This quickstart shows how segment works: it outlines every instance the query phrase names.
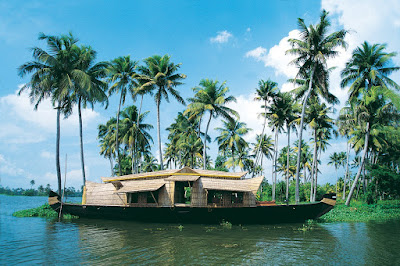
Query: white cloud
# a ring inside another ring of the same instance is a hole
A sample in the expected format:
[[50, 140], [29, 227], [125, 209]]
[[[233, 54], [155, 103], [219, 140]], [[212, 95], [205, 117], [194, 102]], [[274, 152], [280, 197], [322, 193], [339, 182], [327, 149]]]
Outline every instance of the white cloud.
[[222, 44], [223, 43], [227, 43], [233, 36], [234, 35], [226, 30], [218, 32], [217, 36], [213, 37], [210, 38], [210, 42], [213, 43], [218, 43]]
[[23, 169], [22, 169], [16, 166], [16, 164], [8, 160], [3, 156], [5, 155], [0, 154], [0, 174], [5, 174], [9, 176], [15, 177], [16, 176], [20, 176], [26, 173], [25, 172]]
[[[4, 138], [4, 136], [13, 136], [11, 142], [16, 143], [32, 143], [42, 141], [45, 137], [46, 133], [55, 133], [56, 129], [56, 117], [57, 113], [50, 101], [46, 99], [41, 103], [36, 111], [34, 110], [34, 106], [30, 101], [28, 93], [24, 92], [19, 97], [17, 92], [13, 93], [0, 98], [0, 111], [3, 115], [0, 118], [0, 126], [11, 125], [9, 129], [6, 132], [0, 133], [0, 138]], [[61, 120], [61, 125], [63, 133], [68, 134], [76, 134], [78, 127], [78, 116], [77, 107], [75, 106], [73, 110], [73, 114], [67, 119]], [[99, 113], [90, 109], [83, 109], [82, 112], [83, 128], [87, 127], [91, 123], [96, 122], [100, 117]]]
[[258, 61], [263, 62], [266, 67], [271, 67], [275, 69], [275, 75], [283, 74], [288, 78], [292, 78], [296, 75], [297, 71], [295, 66], [289, 64], [295, 57], [285, 54], [287, 50], [291, 48], [288, 42], [289, 38], [298, 38], [299, 34], [299, 30], [294, 30], [289, 32], [288, 36], [282, 38], [278, 45], [273, 46], [267, 53], [267, 49], [261, 46], [258, 47], [253, 50], [247, 52], [245, 56], [254, 58]]
[[41, 157], [47, 159], [53, 159], [55, 158], [55, 154], [48, 151], [42, 151], [40, 154]]
[[249, 26], [246, 30], [246, 32], [250, 32], [251, 30], [251, 28]]

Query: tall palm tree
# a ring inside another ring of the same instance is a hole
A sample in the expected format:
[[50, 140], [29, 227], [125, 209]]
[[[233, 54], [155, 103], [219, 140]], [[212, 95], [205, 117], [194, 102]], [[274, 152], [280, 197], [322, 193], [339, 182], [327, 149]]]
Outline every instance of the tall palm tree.
[[73, 84], [73, 71], [76, 65], [74, 62], [73, 50], [78, 40], [70, 33], [68, 35], [54, 36], [47, 35], [40, 33], [38, 39], [45, 41], [48, 47], [48, 51], [38, 47], [32, 48], [33, 61], [28, 62], [22, 65], [18, 69], [19, 74], [22, 78], [28, 74], [32, 73], [30, 81], [23, 86], [19, 92], [20, 95], [24, 90], [29, 90], [29, 96], [35, 104], [35, 111], [41, 102], [46, 98], [50, 98], [57, 111], [56, 151], [56, 168], [58, 184], [58, 192], [61, 193], [61, 175], [59, 154], [60, 146], [60, 117], [62, 113], [66, 118], [72, 111], [72, 103], [69, 97]]
[[225, 153], [229, 151], [231, 156], [232, 162], [231, 166], [234, 173], [235, 169], [235, 154], [244, 149], [248, 147], [248, 143], [244, 140], [243, 136], [245, 136], [251, 129], [247, 128], [245, 123], [237, 120], [232, 121], [228, 120], [223, 122], [223, 127], [215, 129], [221, 133], [216, 139], [218, 143], [220, 153]]
[[342, 199], [345, 200], [346, 192], [346, 187], [347, 181], [349, 178], [349, 169], [350, 147], [350, 142], [351, 132], [356, 125], [356, 123], [354, 115], [353, 108], [346, 106], [340, 110], [339, 117], [338, 117], [336, 122], [338, 129], [340, 135], [346, 137], [347, 141], [346, 158], [346, 170], [344, 180], [343, 190], [342, 194]]
[[350, 60], [346, 64], [345, 69], [341, 72], [342, 79], [341, 86], [344, 87], [351, 84], [349, 91], [349, 102], [356, 107], [356, 114], [358, 117], [359, 124], [365, 127], [365, 133], [364, 148], [361, 163], [346, 201], [346, 205], [349, 205], [350, 201], [364, 165], [366, 154], [368, 150], [368, 145], [371, 128], [384, 121], [376, 120], [376, 115], [381, 116], [383, 110], [388, 110], [389, 108], [385, 101], [390, 100], [398, 109], [400, 105], [399, 97], [393, 92], [400, 89], [399, 85], [387, 76], [400, 69], [399, 67], [393, 65], [392, 58], [396, 56], [396, 53], [385, 53], [386, 45], [376, 44], [370, 45], [365, 41], [361, 47], [356, 48], [353, 52]]
[[[342, 30], [328, 34], [330, 23], [327, 17], [328, 14], [324, 9], [321, 14], [319, 24], [307, 26], [302, 18], [298, 18], [298, 24], [300, 31], [300, 39], [290, 39], [288, 40], [292, 47], [286, 53], [298, 56], [291, 62], [299, 68], [296, 78], [305, 78], [309, 77], [308, 89], [304, 97], [299, 132], [299, 147], [301, 146], [305, 110], [308, 99], [313, 88], [313, 82], [324, 86], [325, 82], [328, 78], [329, 71], [327, 69], [327, 59], [335, 57], [338, 53], [335, 49], [340, 46], [346, 48], [347, 45], [344, 39], [347, 33], [347, 30]], [[299, 202], [299, 182], [301, 149], [299, 148], [298, 153], [296, 173], [296, 187], [295, 196], [296, 202]]]
[[[309, 105], [306, 111], [307, 117], [307, 121], [310, 127], [313, 131], [314, 146], [313, 161], [311, 171], [311, 195], [315, 194], [314, 192], [316, 188], [316, 180], [315, 176], [317, 172], [318, 160], [318, 141], [320, 140], [317, 133], [324, 134], [324, 129], [331, 129], [333, 126], [333, 119], [329, 117], [329, 113], [333, 111], [331, 107], [327, 107], [325, 103], [321, 103], [317, 97], [313, 97], [309, 99]], [[309, 197], [312, 201], [313, 196]]]
[[272, 104], [268, 108], [266, 115], [269, 120], [269, 125], [273, 128], [272, 130], [275, 134], [274, 146], [275, 150], [273, 156], [272, 179], [273, 184], [272, 193], [272, 200], [275, 200], [276, 188], [277, 170], [278, 148], [278, 134], [282, 131], [285, 124], [286, 115], [285, 110], [287, 107], [287, 102], [282, 95], [282, 93], [278, 93], [273, 99]]
[[171, 94], [179, 103], [185, 104], [184, 100], [175, 88], [178, 86], [183, 84], [182, 80], [186, 78], [186, 75], [177, 73], [181, 64], [175, 64], [170, 61], [170, 55], [165, 55], [163, 56], [155, 55], [154, 56], [144, 59], [145, 66], [140, 67], [141, 77], [145, 81], [144, 86], [150, 88], [154, 94], [154, 98], [157, 108], [157, 130], [160, 166], [163, 171], [163, 158], [161, 146], [160, 112], [160, 105], [163, 98], [168, 102]]
[[[191, 103], [189, 104], [185, 113], [191, 112], [196, 113], [202, 113], [204, 114], [207, 110], [209, 113], [209, 117], [206, 128], [205, 136], [207, 136], [210, 123], [212, 118], [217, 118], [215, 117], [221, 116], [232, 123], [234, 120], [232, 116], [239, 118], [238, 113], [234, 110], [226, 106], [227, 104], [232, 102], [236, 102], [236, 98], [233, 96], [228, 96], [229, 88], [225, 86], [226, 81], [219, 85], [218, 80], [202, 79], [199, 84], [199, 86], [193, 89], [195, 93], [194, 97], [189, 99]], [[205, 137], [204, 142], [203, 153], [203, 169], [206, 169], [206, 158], [207, 140]]]
[[264, 134], [265, 135], [258, 135], [257, 133], [256, 138], [256, 143], [254, 144], [255, 146], [253, 151], [255, 155], [258, 150], [259, 150], [261, 155], [260, 156], [260, 166], [262, 167], [263, 160], [264, 156], [266, 159], [272, 159], [273, 154], [274, 150], [274, 144], [272, 138], [272, 136]]
[[103, 103], [109, 101], [106, 94], [107, 84], [103, 79], [106, 75], [106, 71], [109, 64], [105, 62], [95, 63], [96, 55], [97, 53], [89, 46], [84, 46], [78, 47], [76, 46], [74, 50], [76, 58], [76, 69], [74, 69], [73, 73], [75, 80], [71, 97], [78, 106], [79, 127], [80, 139], [80, 147], [82, 171], [83, 183], [85, 186], [86, 180], [84, 158], [82, 122], [82, 118], [81, 107], [86, 108], [87, 104], [91, 105], [92, 109], [95, 102]]
[[[258, 88], [256, 90], [256, 94], [257, 94], [254, 100], [263, 102], [264, 113], [266, 114], [267, 112], [267, 105], [269, 101], [270, 100], [274, 98], [279, 90], [278, 88], [278, 84], [268, 79], [267, 81], [261, 80], [260, 80], [258, 84]], [[260, 158], [260, 151], [261, 145], [258, 145], [258, 148], [255, 153], [256, 158], [255, 159], [255, 167], [257, 166], [259, 158]], [[264, 116], [263, 128], [262, 131], [261, 136], [265, 135], [264, 134], [267, 120], [267, 116]]]
[[116, 129], [116, 145], [119, 173], [122, 173], [121, 169], [119, 145], [119, 122], [121, 106], [125, 103], [125, 101], [127, 94], [134, 95], [135, 93], [135, 89], [138, 85], [137, 80], [139, 76], [137, 72], [137, 62], [132, 60], [129, 55], [116, 58], [111, 62], [108, 70], [109, 78], [109, 82], [114, 84], [109, 88], [109, 95], [116, 93], [120, 93], [120, 97], [117, 114]]
[[[339, 167], [343, 165], [345, 160], [346, 160], [346, 155], [344, 152], [342, 153], [333, 152], [329, 157], [328, 165], [332, 165], [335, 167], [336, 175], [336, 193], [338, 193], [338, 173], [337, 171]], [[344, 158], [343, 156], [344, 153]]]
[[[150, 124], [146, 124], [143, 122], [149, 112], [149, 110], [139, 115], [136, 105], [133, 105], [126, 108], [120, 113], [121, 119], [121, 132], [120, 137], [122, 142], [129, 147], [131, 152], [132, 164], [132, 173], [138, 173], [135, 171], [139, 168], [134, 164], [139, 163], [134, 159], [142, 156], [141, 155], [146, 148], [149, 148], [150, 144], [153, 140], [149, 132], [148, 131], [154, 127]], [[139, 123], [136, 122], [139, 121]]]
[[110, 163], [111, 171], [111, 176], [114, 176], [114, 171], [113, 158], [115, 158], [115, 149], [116, 145], [115, 144], [116, 118], [114, 118], [114, 117], [107, 121], [105, 125], [102, 124], [98, 125], [98, 137], [100, 144], [100, 154], [109, 159]]

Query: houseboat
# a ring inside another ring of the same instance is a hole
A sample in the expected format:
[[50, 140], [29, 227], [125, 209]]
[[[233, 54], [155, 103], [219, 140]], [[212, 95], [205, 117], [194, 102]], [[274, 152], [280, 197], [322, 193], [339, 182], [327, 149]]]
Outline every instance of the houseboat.
[[333, 208], [336, 202], [336, 194], [326, 194], [321, 201], [307, 204], [285, 204], [279, 205], [274, 202], [260, 202], [255, 199], [264, 177], [244, 178], [247, 172], [240, 172], [232, 173], [216, 171], [193, 169], [186, 167], [182, 169], [133, 174], [115, 177], [102, 177], [103, 183], [96, 183], [87, 181], [83, 189], [82, 204], [62, 203], [59, 195], [51, 191], [49, 198], [49, 203], [54, 210], [86, 218], [113, 219], [121, 219], [145, 222], [192, 223], [219, 223], [223, 221], [228, 221], [234, 224], [257, 224], [303, 222], [308, 219], [315, 219], [326, 213]]

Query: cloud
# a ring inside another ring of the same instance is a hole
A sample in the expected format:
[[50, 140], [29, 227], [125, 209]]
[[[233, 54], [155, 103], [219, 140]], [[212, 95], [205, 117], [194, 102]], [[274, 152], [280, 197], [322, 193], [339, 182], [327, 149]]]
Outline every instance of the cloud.
[[[19, 97], [17, 91], [16, 93], [0, 97], [0, 112], [5, 115], [0, 116], [0, 125], [8, 130], [0, 132], [0, 139], [10, 138], [8, 141], [12, 143], [36, 143], [44, 140], [48, 134], [54, 134], [56, 130], [56, 117], [57, 113], [50, 101], [46, 99], [41, 103], [35, 112], [34, 107], [29, 98], [28, 93], [24, 92]], [[73, 109], [73, 114], [67, 119], [61, 120], [61, 126], [63, 134], [76, 135], [78, 128], [78, 115], [77, 108], [76, 105]], [[90, 124], [97, 122], [100, 118], [100, 114], [90, 109], [83, 109], [82, 112], [83, 127], [86, 128]]]
[[53, 159], [55, 158], [55, 154], [48, 151], [42, 151], [40, 154], [41, 157], [47, 159]]
[[296, 75], [297, 71], [295, 66], [289, 64], [295, 57], [285, 54], [287, 50], [291, 48], [291, 47], [288, 41], [291, 38], [299, 38], [299, 30], [294, 30], [289, 32], [288, 36], [282, 38], [280, 42], [276, 45], [271, 48], [267, 54], [267, 49], [261, 46], [249, 51], [244, 56], [248, 58], [253, 58], [259, 61], [263, 62], [266, 67], [272, 67], [275, 71], [275, 75], [283, 75], [288, 78], [292, 78]]
[[213, 43], [218, 43], [223, 44], [221, 43], [226, 43], [233, 37], [232, 33], [231, 33], [226, 30], [218, 32], [217, 36], [213, 37], [210, 38], [210, 42]]
[[4, 155], [0, 154], [0, 172], [1, 174], [5, 174], [9, 176], [15, 177], [16, 176], [20, 176], [26, 173], [25, 172], [23, 169], [22, 169], [16, 166], [16, 165], [5, 158]]

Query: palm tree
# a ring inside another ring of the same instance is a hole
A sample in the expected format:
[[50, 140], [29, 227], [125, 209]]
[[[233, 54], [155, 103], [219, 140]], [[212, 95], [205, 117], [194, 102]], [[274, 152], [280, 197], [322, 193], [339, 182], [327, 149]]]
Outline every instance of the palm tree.
[[120, 111], [121, 107], [125, 102], [126, 96], [128, 93], [133, 96], [138, 85], [137, 80], [139, 76], [137, 72], [137, 62], [131, 60], [130, 55], [127, 56], [119, 57], [113, 60], [110, 65], [108, 70], [109, 74], [109, 82], [114, 84], [109, 88], [109, 95], [116, 93], [120, 93], [120, 97], [117, 114], [116, 129], [116, 135], [115, 133], [117, 156], [119, 169], [119, 173], [122, 173], [121, 168], [119, 146], [119, 125]]
[[[329, 156], [329, 158], [328, 165], [332, 165], [335, 167], [336, 175], [336, 193], [338, 193], [338, 173], [337, 171], [339, 167], [343, 165], [345, 158], [346, 160], [346, 155], [343, 151], [343, 153], [339, 153], [335, 152]], [[343, 156], [344, 153], [344, 158]]]
[[253, 151], [255, 155], [258, 150], [259, 150], [261, 155], [260, 156], [260, 165], [262, 169], [263, 157], [265, 157], [267, 159], [272, 159], [273, 154], [274, 150], [274, 144], [272, 138], [272, 136], [268, 135], [268, 136], [264, 134], [265, 135], [258, 135], [257, 133], [256, 138], [256, 143]]
[[[209, 117], [206, 128], [205, 136], [207, 136], [210, 123], [212, 118], [217, 118], [215, 117], [221, 116], [232, 123], [234, 121], [232, 115], [239, 119], [239, 116], [237, 112], [226, 106], [229, 102], [236, 102], [236, 98], [233, 96], [227, 96], [228, 91], [229, 93], [229, 88], [225, 86], [225, 81], [220, 86], [218, 80], [201, 79], [199, 86], [193, 89], [195, 93], [194, 97], [189, 99], [191, 103], [189, 104], [185, 113], [193, 112], [199, 114], [199, 113], [204, 114], [207, 110], [209, 113]], [[204, 142], [203, 153], [203, 169], [206, 169], [206, 158], [207, 140], [205, 137]]]
[[275, 132], [275, 137], [274, 144], [275, 150], [273, 156], [272, 179], [273, 183], [272, 194], [272, 200], [275, 200], [276, 183], [277, 175], [277, 170], [278, 148], [278, 134], [282, 131], [285, 124], [286, 114], [285, 109], [287, 109], [287, 102], [282, 93], [278, 93], [273, 99], [272, 104], [269, 106], [266, 114], [262, 114], [267, 116], [269, 120], [269, 125], [273, 128], [272, 131]]
[[[132, 173], [137, 173], [138, 165], [134, 165], [139, 162], [134, 158], [139, 158], [147, 146], [149, 149], [150, 143], [154, 141], [148, 131], [154, 127], [150, 124], [146, 124], [143, 122], [149, 111], [143, 113], [139, 115], [136, 106], [133, 105], [126, 108], [120, 113], [121, 119], [121, 132], [120, 137], [122, 142], [129, 147], [131, 152], [132, 164]], [[139, 123], [136, 122], [139, 121]]]
[[350, 201], [364, 165], [365, 159], [368, 149], [369, 136], [372, 128], [383, 122], [375, 119], [382, 116], [382, 111], [389, 111], [390, 108], [385, 101], [390, 100], [398, 107], [400, 106], [399, 102], [399, 98], [392, 89], [399, 90], [400, 86], [387, 76], [400, 68], [392, 65], [392, 59], [397, 53], [385, 53], [386, 45], [375, 44], [371, 46], [365, 41], [362, 46], [355, 49], [352, 54], [352, 58], [346, 64], [346, 68], [341, 72], [342, 79], [341, 86], [344, 87], [351, 84], [349, 91], [349, 102], [356, 107], [356, 116], [360, 126], [364, 126], [365, 137], [363, 154], [361, 163], [346, 201], [346, 205], [349, 205]]
[[98, 138], [100, 143], [101, 151], [100, 149], [100, 154], [102, 155], [110, 161], [111, 172], [111, 176], [114, 176], [114, 170], [113, 159], [115, 156], [115, 147], [116, 147], [115, 143], [116, 137], [115, 139], [116, 123], [116, 117], [115, 119], [114, 117], [107, 121], [105, 125], [102, 124], [98, 125]]
[[[259, 101], [263, 101], [263, 106], [265, 115], [267, 112], [267, 104], [269, 100], [274, 98], [279, 90], [277, 86], [279, 85], [269, 79], [267, 80], [268, 81], [260, 80], [258, 84], [258, 88], [256, 90], [257, 95], [254, 99], [254, 100]], [[258, 159], [260, 158], [260, 151], [261, 145], [258, 145], [258, 148], [255, 153], [256, 157], [255, 160], [255, 164], [254, 166], [256, 167], [258, 163]], [[261, 136], [264, 136], [264, 133], [267, 120], [267, 116], [264, 116], [263, 128], [262, 131]], [[263, 139], [258, 139], [261, 140]]]
[[160, 166], [163, 171], [163, 159], [161, 145], [160, 113], [160, 105], [163, 98], [168, 102], [171, 94], [179, 103], [185, 104], [184, 100], [175, 88], [179, 85], [183, 84], [182, 80], [186, 78], [186, 75], [177, 73], [181, 64], [175, 64], [170, 61], [170, 55], [165, 55], [163, 56], [155, 55], [144, 60], [145, 66], [140, 67], [141, 77], [145, 82], [143, 86], [149, 88], [154, 94], [154, 98], [157, 108], [157, 130]]
[[346, 170], [344, 180], [343, 192], [342, 199], [345, 200], [347, 179], [348, 181], [349, 177], [349, 168], [350, 146], [350, 139], [351, 133], [353, 129], [356, 125], [356, 123], [354, 115], [353, 108], [345, 106], [340, 110], [339, 117], [338, 117], [336, 122], [338, 129], [339, 133], [341, 136], [345, 136], [347, 140], [346, 161]]
[[[321, 103], [317, 97], [313, 97], [309, 99], [309, 105], [306, 112], [307, 116], [307, 121], [310, 127], [313, 131], [314, 146], [313, 161], [311, 171], [311, 195], [316, 194], [314, 193], [317, 184], [315, 175], [316, 177], [318, 162], [318, 142], [322, 139], [318, 137], [318, 133], [323, 134], [325, 129], [331, 129], [333, 126], [333, 119], [329, 118], [329, 113], [333, 111], [331, 107], [327, 107], [325, 103]], [[310, 196], [310, 200], [312, 200], [314, 196]]]
[[305, 78], [309, 77], [308, 89], [304, 97], [299, 132], [299, 143], [296, 173], [296, 187], [295, 196], [296, 202], [299, 202], [299, 182], [301, 150], [302, 135], [305, 110], [308, 99], [313, 88], [313, 83], [316, 83], [323, 87], [328, 78], [327, 59], [335, 57], [338, 53], [335, 49], [340, 46], [346, 48], [347, 45], [343, 38], [347, 35], [347, 30], [341, 30], [328, 35], [327, 33], [330, 23], [327, 17], [328, 13], [324, 10], [323, 10], [320, 17], [320, 22], [315, 26], [311, 25], [307, 27], [303, 19], [299, 18], [298, 20], [298, 24], [300, 31], [300, 39], [290, 39], [288, 40], [292, 47], [286, 53], [298, 56], [292, 62], [292, 64], [296, 65], [299, 69], [296, 77]]
[[245, 123], [237, 120], [233, 121], [229, 120], [227, 121], [223, 121], [223, 128], [217, 128], [215, 129], [221, 133], [216, 139], [218, 143], [219, 148], [219, 152], [224, 154], [228, 151], [230, 151], [231, 159], [231, 164], [233, 172], [235, 171], [235, 154], [244, 149], [248, 147], [248, 143], [242, 137], [247, 134], [251, 129], [247, 128]]
[[108, 66], [107, 62], [94, 63], [96, 56], [96, 52], [89, 46], [84, 46], [78, 47], [76, 46], [74, 50], [76, 58], [76, 68], [73, 72], [75, 80], [73, 90], [71, 97], [78, 105], [79, 128], [80, 138], [80, 147], [82, 171], [83, 183], [84, 185], [86, 181], [83, 143], [82, 122], [81, 107], [85, 108], [89, 104], [93, 108], [94, 103], [98, 102], [102, 103], [108, 101], [105, 91], [107, 90], [107, 83], [102, 80], [106, 75], [106, 70]]
[[61, 175], [59, 154], [60, 146], [60, 117], [62, 113], [66, 118], [72, 111], [72, 104], [69, 96], [72, 88], [73, 72], [75, 66], [74, 61], [73, 50], [78, 40], [72, 36], [72, 34], [57, 36], [51, 36], [40, 33], [38, 39], [45, 41], [48, 47], [48, 52], [38, 47], [32, 48], [33, 61], [28, 62], [22, 65], [18, 69], [19, 74], [22, 78], [28, 74], [32, 73], [30, 81], [23, 86], [19, 92], [20, 95], [24, 90], [29, 90], [29, 96], [35, 104], [35, 111], [41, 102], [46, 98], [50, 98], [57, 111], [56, 151], [56, 168], [58, 184], [58, 193], [61, 194]]

